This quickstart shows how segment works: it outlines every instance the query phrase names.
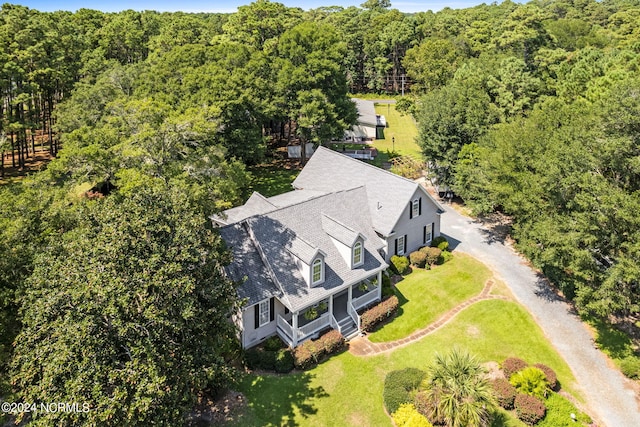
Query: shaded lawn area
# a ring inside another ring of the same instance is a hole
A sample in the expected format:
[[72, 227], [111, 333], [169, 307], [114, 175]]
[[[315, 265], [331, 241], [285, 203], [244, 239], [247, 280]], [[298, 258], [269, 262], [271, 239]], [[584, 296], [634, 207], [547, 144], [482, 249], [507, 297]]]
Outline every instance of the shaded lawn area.
[[248, 168], [253, 177], [252, 182], [252, 190], [258, 192], [266, 197], [270, 197], [284, 193], [293, 190], [291, 184], [301, 170], [294, 168], [288, 168], [278, 165], [260, 165]]
[[[420, 160], [422, 159], [421, 149], [416, 142], [418, 131], [415, 123], [410, 115], [401, 116], [393, 104], [376, 104], [375, 109], [376, 113], [385, 116], [388, 126], [384, 131], [385, 139], [373, 141], [373, 144], [381, 154], [387, 151], [393, 151], [395, 146], [395, 152], [402, 155], [408, 155]], [[395, 136], [395, 144], [392, 142]]]
[[464, 254], [456, 253], [451, 261], [439, 266], [435, 266], [432, 270], [424, 270], [416, 269], [396, 285], [396, 293], [399, 297], [400, 307], [395, 319], [369, 335], [369, 339], [373, 342], [380, 342], [391, 341], [403, 338], [415, 331], [426, 327], [445, 313], [466, 300], [479, 294], [490, 277], [491, 273], [488, 268], [478, 261]]
[[[411, 367], [425, 370], [432, 364], [436, 353], [445, 353], [455, 346], [466, 349], [483, 361], [501, 361], [510, 356], [518, 356], [531, 363], [542, 362], [554, 369], [563, 388], [577, 397], [575, 381], [567, 365], [545, 338], [541, 330], [524, 308], [514, 302], [499, 300], [489, 300], [476, 303], [460, 313], [449, 323], [432, 334], [417, 342], [389, 353], [371, 357], [356, 357], [347, 352], [335, 356], [318, 366], [306, 372], [280, 376], [272, 375], [247, 375], [238, 389], [245, 394], [248, 404], [244, 415], [237, 419], [235, 426], [277, 426], [281, 425], [320, 426], [391, 426], [391, 421], [384, 412], [382, 397], [384, 378], [389, 371]], [[505, 420], [494, 425], [516, 426], [521, 424], [514, 420]]]

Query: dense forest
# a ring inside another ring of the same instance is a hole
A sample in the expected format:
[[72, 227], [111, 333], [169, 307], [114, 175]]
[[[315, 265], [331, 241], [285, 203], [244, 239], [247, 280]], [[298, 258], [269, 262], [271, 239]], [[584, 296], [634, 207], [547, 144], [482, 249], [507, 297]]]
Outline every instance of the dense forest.
[[3, 168], [24, 169], [39, 147], [53, 158], [43, 170], [0, 189], [0, 394], [24, 402], [89, 402], [91, 412], [22, 414], [35, 425], [144, 425], [148, 418], [179, 426], [198, 400], [234, 380], [230, 361], [238, 350], [229, 316], [238, 306], [234, 285], [219, 273], [229, 257], [206, 217], [245, 200], [252, 180], [247, 168], [273, 157], [273, 140], [321, 143], [338, 136], [357, 119], [348, 93], [365, 92], [407, 93], [398, 106], [416, 117], [420, 130], [419, 141], [433, 177], [459, 194], [477, 213], [501, 211], [513, 217], [513, 234], [519, 247], [582, 311], [604, 316], [640, 313], [640, 4], [639, 0], [505, 2], [466, 9], [405, 14], [391, 8], [389, 0], [368, 0], [358, 8], [325, 7], [307, 11], [264, 0], [258, 0], [232, 14], [79, 11], [46, 13], [6, 3], [0, 11], [0, 149]]

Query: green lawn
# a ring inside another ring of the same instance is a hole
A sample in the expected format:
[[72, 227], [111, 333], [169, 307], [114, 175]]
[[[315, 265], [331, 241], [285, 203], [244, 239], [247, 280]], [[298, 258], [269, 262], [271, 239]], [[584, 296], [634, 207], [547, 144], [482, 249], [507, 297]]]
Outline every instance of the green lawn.
[[253, 177], [252, 182], [252, 189], [266, 197], [270, 197], [284, 193], [293, 189], [291, 184], [301, 170], [293, 168], [286, 168], [275, 165], [262, 165], [253, 167], [249, 169]]
[[491, 274], [487, 267], [471, 257], [457, 253], [452, 260], [445, 264], [435, 267], [431, 270], [422, 270], [416, 269], [396, 285], [396, 290], [401, 305], [397, 317], [391, 322], [369, 335], [369, 339], [374, 342], [392, 341], [403, 338], [435, 321], [443, 314], [468, 299], [480, 293]]
[[[415, 123], [410, 115], [400, 115], [393, 104], [376, 104], [375, 109], [377, 114], [385, 115], [388, 126], [384, 131], [385, 139], [379, 140], [375, 140], [373, 145], [382, 153], [389, 151], [394, 151], [402, 155], [408, 155], [420, 160], [422, 156], [420, 148], [415, 141], [418, 133]], [[395, 137], [395, 143], [392, 141]]]
[[[524, 308], [514, 302], [499, 300], [489, 300], [476, 303], [457, 315], [455, 319], [434, 333], [411, 345], [400, 348], [390, 353], [371, 357], [356, 357], [345, 351], [311, 370], [301, 373], [286, 375], [247, 375], [238, 388], [247, 397], [248, 407], [243, 415], [237, 419], [234, 425], [243, 426], [354, 426], [388, 426], [392, 423], [383, 410], [382, 393], [384, 378], [389, 371], [409, 367], [425, 369], [433, 362], [436, 352], [444, 353], [455, 346], [466, 349], [483, 361], [501, 361], [510, 356], [518, 356], [531, 363], [540, 362], [552, 367], [556, 372], [562, 387], [577, 396], [573, 377], [568, 367], [546, 339], [538, 326]], [[520, 425], [513, 421], [506, 421], [497, 425]]]

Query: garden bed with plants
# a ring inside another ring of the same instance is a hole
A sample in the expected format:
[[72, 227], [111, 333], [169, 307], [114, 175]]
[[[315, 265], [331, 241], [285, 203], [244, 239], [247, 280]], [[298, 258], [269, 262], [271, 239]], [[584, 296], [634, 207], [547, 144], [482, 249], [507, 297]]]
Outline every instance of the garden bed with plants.
[[502, 364], [497, 378], [489, 379], [488, 373], [475, 357], [464, 351], [454, 349], [446, 355], [436, 355], [435, 363], [424, 370], [410, 368], [389, 372], [384, 381], [383, 400], [386, 412], [391, 415], [397, 427], [421, 426], [425, 427], [444, 425], [476, 426], [502, 424], [506, 412], [507, 418], [516, 419], [529, 426], [559, 427], [570, 426], [589, 426], [593, 422], [587, 415], [577, 409], [570, 400], [558, 393], [560, 385], [552, 368], [542, 364], [530, 364], [519, 358], [507, 358]]

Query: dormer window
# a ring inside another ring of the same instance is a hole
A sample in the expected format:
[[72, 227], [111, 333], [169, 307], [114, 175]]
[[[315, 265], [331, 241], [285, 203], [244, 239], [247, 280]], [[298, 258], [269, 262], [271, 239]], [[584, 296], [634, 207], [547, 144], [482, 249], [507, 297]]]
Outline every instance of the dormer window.
[[317, 258], [313, 261], [312, 268], [312, 282], [311, 280], [312, 285], [318, 284], [324, 281], [324, 274], [323, 261], [321, 258]]
[[361, 241], [357, 241], [354, 245], [353, 250], [353, 267], [360, 266], [363, 262], [363, 253], [362, 249], [363, 249]]

